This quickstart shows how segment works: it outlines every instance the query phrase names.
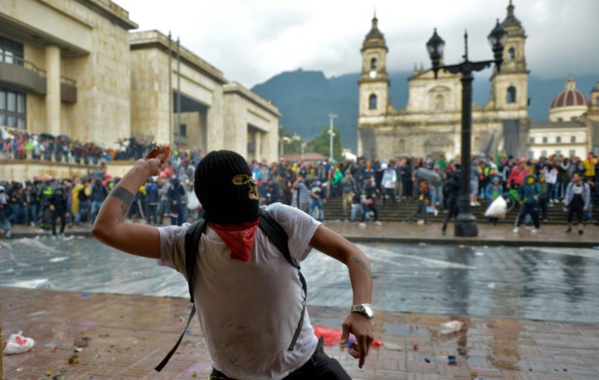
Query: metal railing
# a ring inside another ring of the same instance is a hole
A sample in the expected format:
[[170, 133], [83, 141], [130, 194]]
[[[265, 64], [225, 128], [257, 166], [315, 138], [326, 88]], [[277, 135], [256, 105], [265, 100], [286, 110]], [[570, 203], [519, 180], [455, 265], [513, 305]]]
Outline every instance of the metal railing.
[[[21, 66], [33, 72], [42, 77], [47, 78], [47, 70], [41, 69], [31, 62], [26, 60], [21, 57], [15, 56], [6, 51], [2, 50], [0, 53], [0, 62]], [[71, 86], [76, 87], [76, 80], [63, 76], [61, 76], [61, 83]]]

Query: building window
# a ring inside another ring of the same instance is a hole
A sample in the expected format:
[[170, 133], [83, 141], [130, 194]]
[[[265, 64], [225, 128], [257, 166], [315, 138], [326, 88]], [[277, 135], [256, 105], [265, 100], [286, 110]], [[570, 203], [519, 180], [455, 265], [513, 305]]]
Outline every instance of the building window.
[[375, 94], [371, 94], [369, 98], [369, 109], [373, 110], [376, 109], [377, 109], [377, 97]]
[[563, 122], [563, 118], [562, 117], [558, 117], [557, 120], [559, 122]]
[[406, 146], [405, 141], [404, 139], [400, 139], [399, 144], [399, 154], [401, 155], [405, 154]]
[[516, 54], [515, 49], [516, 48], [512, 47], [508, 50], [508, 55], [509, 59], [513, 60], [514, 59], [515, 59]]
[[599, 97], [596, 97], [595, 100], [595, 105], [599, 105]]
[[507, 95], [506, 102], [509, 103], [515, 103], [516, 101], [516, 88], [512, 86], [510, 87], [509, 87], [507, 91]]
[[26, 129], [26, 97], [25, 93], [0, 87], [0, 125], [10, 127], [22, 129]]
[[23, 65], [24, 49], [23, 44], [17, 42], [4, 37], [0, 36], [0, 62], [6, 62], [4, 63]]
[[534, 150], [533, 152], [532, 150], [528, 152], [528, 158], [531, 159], [529, 158], [534, 158]]
[[180, 136], [185, 137], [187, 137], [187, 125], [185, 124], [180, 124], [179, 127], [179, 132]]
[[543, 137], [542, 140], [543, 143], [547, 143], [548, 142], [548, 138], [547, 137]]
[[439, 112], [444, 111], [444, 96], [440, 94], [437, 94], [435, 98], [435, 110]]
[[576, 136], [571, 136], [570, 138], [570, 142], [573, 143], [577, 142], [576, 141]]
[[557, 136], [556, 139], [556, 143], [561, 143], [562, 141], [561, 136]]
[[541, 153], [541, 157], [547, 157], [547, 152], [546, 150], [542, 150]]
[[377, 59], [373, 57], [374, 58], [371, 58], [370, 64], [370, 68], [372, 69], [376, 69], [377, 67]]
[[535, 142], [535, 138], [534, 137], [530, 137], [529, 142], [530, 144], [534, 144]]
[[556, 150], [555, 153], [556, 156], [558, 157], [562, 154], [561, 151], [562, 150]]
[[574, 150], [570, 150], [569, 152], [569, 156], [572, 157], [576, 155], [576, 151]]

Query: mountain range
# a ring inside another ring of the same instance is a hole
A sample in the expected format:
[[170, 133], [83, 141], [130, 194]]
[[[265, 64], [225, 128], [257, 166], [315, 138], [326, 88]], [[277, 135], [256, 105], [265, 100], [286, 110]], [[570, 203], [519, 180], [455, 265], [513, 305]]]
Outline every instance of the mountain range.
[[[272, 102], [283, 113], [279, 123], [284, 126], [286, 131], [291, 134], [297, 133], [303, 140], [311, 140], [330, 124], [329, 114], [337, 115], [333, 122], [335, 128], [340, 131], [342, 145], [355, 152], [357, 147], [358, 81], [361, 75], [358, 72], [328, 78], [320, 71], [307, 71], [299, 69], [295, 71], [284, 72], [274, 76], [263, 83], [256, 85], [251, 90], [263, 98]], [[552, 99], [563, 90], [567, 78], [562, 79], [545, 79], [529, 74], [528, 92], [529, 92], [529, 116], [532, 121], [548, 121], [548, 112]], [[389, 72], [390, 89], [388, 90], [394, 106], [397, 110], [406, 106], [408, 98], [408, 78], [414, 74], [411, 72]], [[473, 82], [473, 98], [477, 104], [483, 105], [487, 103], [492, 83], [485, 78], [485, 72], [478, 74]], [[599, 76], [575, 76], [577, 88], [589, 98], [591, 89], [597, 84]], [[486, 78], [489, 78], [491, 73], [488, 70]]]

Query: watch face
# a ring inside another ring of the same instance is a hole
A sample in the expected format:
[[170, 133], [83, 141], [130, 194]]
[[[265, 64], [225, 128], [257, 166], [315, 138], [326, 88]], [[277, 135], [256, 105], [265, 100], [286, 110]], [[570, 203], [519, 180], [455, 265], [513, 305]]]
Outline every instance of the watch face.
[[370, 78], [375, 78], [377, 74], [376, 71], [372, 70], [374, 71], [371, 71], [369, 75], [370, 75]]
[[364, 305], [364, 311], [368, 318], [372, 318], [374, 315], [374, 313], [370, 305]]

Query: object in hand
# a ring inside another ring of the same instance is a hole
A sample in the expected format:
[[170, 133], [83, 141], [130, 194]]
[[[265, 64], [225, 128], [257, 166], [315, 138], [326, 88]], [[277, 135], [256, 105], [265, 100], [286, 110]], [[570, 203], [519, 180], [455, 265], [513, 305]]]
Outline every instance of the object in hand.
[[160, 146], [156, 146], [149, 152], [145, 158], [148, 159], [156, 158], [158, 155], [163, 154], [164, 156], [165, 157], [161, 160], [161, 164], [164, 164], [168, 159], [171, 155], [171, 150], [170, 146], [166, 146], [162, 147]]

